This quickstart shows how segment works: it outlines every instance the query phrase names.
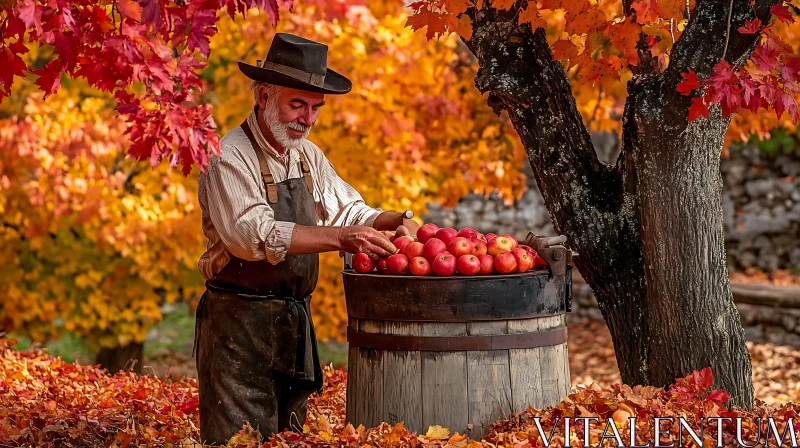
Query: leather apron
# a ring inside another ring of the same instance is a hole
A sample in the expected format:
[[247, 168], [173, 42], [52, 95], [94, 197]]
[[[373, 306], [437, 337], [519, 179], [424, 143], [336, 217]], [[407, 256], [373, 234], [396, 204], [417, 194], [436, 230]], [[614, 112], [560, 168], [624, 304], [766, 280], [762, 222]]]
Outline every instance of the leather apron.
[[[314, 327], [310, 314], [310, 300], [318, 279], [319, 254], [286, 255], [284, 260], [274, 265], [265, 260], [249, 261], [233, 257], [215, 277], [206, 283], [206, 290], [198, 305], [195, 339], [199, 388], [200, 431], [202, 442], [209, 445], [224, 444], [247, 421], [266, 438], [293, 425], [301, 430], [305, 420], [307, 398], [313, 391], [322, 392], [323, 376], [318, 356]], [[278, 221], [287, 221], [306, 226], [316, 226], [317, 215], [308, 164], [302, 155], [301, 170], [305, 176], [274, 184], [261, 149], [246, 122], [241, 125], [258, 156], [270, 204]]]

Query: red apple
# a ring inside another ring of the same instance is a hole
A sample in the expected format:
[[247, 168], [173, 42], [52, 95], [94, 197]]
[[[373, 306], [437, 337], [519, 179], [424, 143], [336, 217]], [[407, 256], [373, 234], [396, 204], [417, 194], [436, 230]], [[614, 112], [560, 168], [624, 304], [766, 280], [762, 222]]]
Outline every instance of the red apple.
[[448, 245], [447, 250], [457, 258], [463, 255], [472, 254], [474, 249], [472, 243], [467, 238], [461, 237], [454, 237]]
[[430, 238], [424, 245], [423, 252], [423, 256], [431, 262], [433, 262], [437, 255], [442, 252], [447, 250], [447, 246], [444, 242], [437, 238]]
[[455, 229], [447, 227], [449, 228], [441, 228], [436, 232], [435, 237], [443, 241], [447, 245], [449, 245], [450, 241], [457, 235], [457, 231]]
[[412, 275], [421, 276], [430, 275], [432, 271], [431, 265], [429, 261], [423, 257], [418, 256], [411, 259], [409, 269]]
[[525, 249], [525, 250], [532, 256], [538, 253], [531, 247], [527, 245], [522, 244], [517, 247]]
[[401, 253], [405, 254], [410, 260], [416, 257], [424, 256], [423, 255], [424, 244], [420, 242], [413, 242], [408, 244]]
[[501, 274], [505, 274], [512, 273], [516, 272], [517, 268], [517, 264], [515, 256], [510, 252], [504, 252], [497, 255], [494, 260], [494, 266], [496, 271]]
[[486, 239], [485, 235], [479, 232], [477, 232], [477, 238], [481, 240], [486, 241]]
[[406, 255], [400, 254], [396, 254], [388, 257], [387, 260], [387, 265], [391, 273], [394, 274], [400, 275], [409, 273], [409, 261]]
[[432, 264], [432, 269], [434, 273], [438, 276], [452, 276], [456, 272], [457, 264], [456, 258], [451, 254], [447, 252], [443, 252], [438, 254]]
[[387, 263], [387, 258], [382, 258], [377, 262], [376, 266], [379, 273], [384, 274], [390, 274], [390, 272]]
[[529, 271], [534, 265], [534, 260], [526, 250], [521, 248], [516, 248], [511, 251], [515, 258], [517, 263], [517, 272], [521, 273]]
[[400, 236], [393, 241], [394, 246], [398, 249], [400, 254], [404, 253], [404, 249], [410, 244], [414, 242], [413, 237], [409, 236]]
[[472, 239], [471, 241], [473, 248], [473, 255], [479, 256], [484, 255], [488, 253], [488, 248], [487, 243], [480, 239]]
[[424, 244], [431, 238], [433, 238], [439, 229], [437, 225], [432, 223], [428, 223], [421, 226], [417, 231], [417, 237], [418, 241]]
[[485, 238], [487, 241], [488, 242], [489, 240], [497, 238], [497, 235], [493, 233], [487, 233], [486, 235], [485, 233]]
[[518, 247], [519, 245], [518, 241], [513, 235], [509, 234], [506, 233], [501, 236], [507, 238], [511, 241], [513, 248], [512, 246], [512, 250]]
[[360, 273], [364, 273], [371, 272], [375, 268], [375, 264], [371, 258], [367, 254], [363, 253], [358, 253], [354, 255], [352, 261], [354, 270]]
[[467, 227], [463, 228], [458, 231], [456, 236], [461, 237], [463, 237], [469, 240], [474, 239], [472, 238], [477, 238], [478, 234], [478, 232], [471, 228]]
[[478, 256], [480, 264], [480, 269], [479, 273], [485, 275], [492, 274], [495, 272], [494, 267], [494, 257], [487, 254]]
[[457, 269], [460, 274], [465, 275], [474, 275], [479, 273], [481, 268], [481, 264], [479, 259], [474, 255], [469, 254], [460, 256], [457, 261]]
[[539, 269], [547, 269], [549, 265], [548, 262], [537, 253], [533, 258], [534, 262], [534, 268]]
[[498, 237], [488, 242], [487, 253], [495, 257], [499, 254], [506, 252], [510, 252], [514, 248], [512, 242], [508, 238], [504, 237]]

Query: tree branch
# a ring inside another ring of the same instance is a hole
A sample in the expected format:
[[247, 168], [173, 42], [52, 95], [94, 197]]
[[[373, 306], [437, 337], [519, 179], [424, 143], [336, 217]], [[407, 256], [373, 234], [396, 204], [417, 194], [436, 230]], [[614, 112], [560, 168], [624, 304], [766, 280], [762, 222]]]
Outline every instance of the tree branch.
[[[632, 213], [626, 213], [621, 169], [599, 161], [588, 131], [577, 108], [568, 77], [560, 61], [554, 60], [543, 29], [533, 30], [529, 24], [517, 25], [513, 11], [500, 11], [485, 6], [481, 10], [469, 9], [473, 27], [473, 35], [466, 43], [481, 64], [475, 79], [478, 90], [488, 94], [488, 103], [497, 114], [506, 111], [525, 148], [538, 185], [557, 232], [568, 237], [570, 246], [582, 255], [575, 263], [590, 285], [603, 288], [599, 278], [601, 272], [614, 272], [612, 252], [621, 254], [618, 259], [636, 259], [636, 249], [628, 247], [639, 240], [631, 236], [637, 227], [630, 221], [635, 219]], [[630, 296], [607, 294], [627, 301]], [[513, 29], [508, 39], [503, 39]]]
[[[732, 64], [741, 65], [748, 59], [759, 39], [761, 34], [748, 35], [735, 31], [747, 21], [757, 16], [762, 22], [766, 22], [772, 5], [777, 4], [779, 0], [756, 0], [755, 11], [749, 0], [713, 0], [698, 0], [694, 15], [690, 20], [686, 29], [676, 43], [672, 53], [671, 62], [666, 74], [670, 84], [677, 84], [680, 80], [680, 74], [691, 68], [701, 77], [710, 76], [721, 55], [725, 52], [725, 59]], [[731, 30], [727, 39], [722, 39], [729, 25]], [[726, 17], [731, 16], [730, 24]]]

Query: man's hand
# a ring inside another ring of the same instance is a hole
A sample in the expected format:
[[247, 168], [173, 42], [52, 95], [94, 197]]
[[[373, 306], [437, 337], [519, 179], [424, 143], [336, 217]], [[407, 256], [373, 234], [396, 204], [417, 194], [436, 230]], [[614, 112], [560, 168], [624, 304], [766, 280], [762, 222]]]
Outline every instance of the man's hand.
[[376, 260], [387, 257], [397, 252], [397, 248], [391, 243], [385, 235], [371, 227], [361, 226], [348, 226], [340, 228], [339, 235], [339, 245], [341, 250], [354, 254], [361, 252], [366, 253], [371, 259]]
[[395, 234], [397, 236], [407, 236], [416, 237], [417, 232], [420, 226], [414, 221], [410, 219], [404, 219], [403, 224], [396, 229]]

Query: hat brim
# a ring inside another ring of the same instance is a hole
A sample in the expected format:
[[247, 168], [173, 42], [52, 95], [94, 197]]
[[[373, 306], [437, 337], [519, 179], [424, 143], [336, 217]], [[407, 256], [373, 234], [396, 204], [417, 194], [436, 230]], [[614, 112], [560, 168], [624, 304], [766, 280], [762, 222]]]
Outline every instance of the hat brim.
[[344, 76], [331, 69], [327, 69], [323, 86], [319, 87], [278, 72], [268, 69], [251, 65], [240, 61], [238, 65], [241, 72], [250, 79], [264, 83], [324, 94], [344, 94], [350, 92], [352, 88], [352, 82]]

